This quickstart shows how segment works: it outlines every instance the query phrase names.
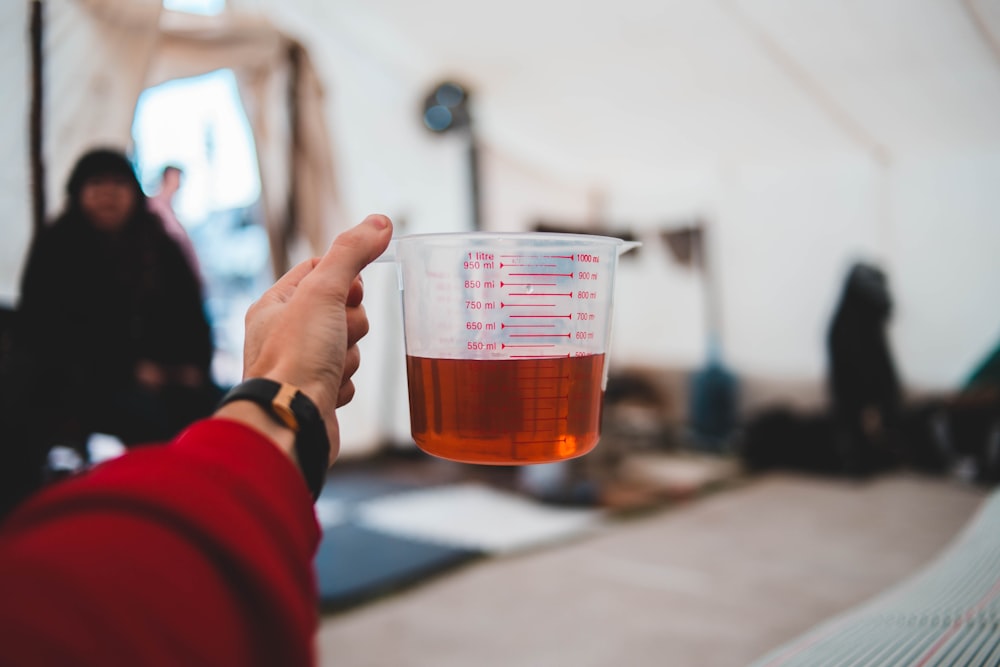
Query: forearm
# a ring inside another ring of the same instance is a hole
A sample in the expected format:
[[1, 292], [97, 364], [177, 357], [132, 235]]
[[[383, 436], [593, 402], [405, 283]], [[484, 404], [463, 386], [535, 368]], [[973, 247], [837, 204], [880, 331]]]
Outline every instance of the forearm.
[[297, 465], [294, 449], [295, 434], [288, 428], [277, 423], [261, 406], [249, 401], [236, 401], [225, 405], [216, 411], [215, 417], [235, 421], [254, 430], [271, 441], [274, 446], [291, 460], [293, 464]]
[[[19, 601], [0, 608], [0, 660], [7, 664], [48, 664], [38, 656], [70, 656], [74, 664], [166, 664], [209, 665], [238, 663], [308, 665], [316, 615], [315, 589], [311, 566], [319, 535], [307, 488], [289, 458], [290, 444], [252, 404], [235, 403], [220, 411], [220, 418], [198, 423], [169, 446], [140, 449], [40, 495], [12, 517], [0, 542], [0, 598]], [[107, 638], [99, 649], [92, 646], [94, 636]]]

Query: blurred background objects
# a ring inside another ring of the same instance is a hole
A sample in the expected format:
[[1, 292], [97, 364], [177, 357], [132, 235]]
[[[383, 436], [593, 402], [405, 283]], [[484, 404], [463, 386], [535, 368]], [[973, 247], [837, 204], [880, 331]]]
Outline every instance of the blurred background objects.
[[343, 471], [370, 475], [359, 487], [343, 479], [321, 515], [356, 539], [343, 505], [371, 492], [472, 478], [549, 503], [630, 510], [724, 486], [748, 471], [787, 469], [867, 481], [900, 469], [988, 488], [1000, 477], [1000, 394], [996, 373], [1000, 310], [993, 307], [1000, 242], [1000, 5], [993, 0], [853, 1], [767, 0], [476, 3], [390, 0], [45, 0], [4, 6], [1, 72], [7, 94], [0, 143], [9, 159], [0, 180], [3, 238], [0, 260], [0, 373], [10, 366], [10, 340], [30, 241], [64, 204], [59, 195], [76, 159], [96, 144], [126, 149], [147, 194], [157, 193], [165, 166], [178, 166], [184, 175], [170, 206], [195, 251], [215, 347], [212, 375], [221, 386], [240, 378], [243, 312], [279, 272], [322, 249], [348, 224], [375, 210], [392, 216], [400, 234], [459, 231], [561, 231], [610, 235], [643, 242], [619, 264], [602, 442], [592, 454], [573, 462], [518, 471], [457, 468], [419, 458], [410, 436], [397, 276], [386, 264], [366, 270], [366, 307], [372, 322], [354, 401], [341, 414]]

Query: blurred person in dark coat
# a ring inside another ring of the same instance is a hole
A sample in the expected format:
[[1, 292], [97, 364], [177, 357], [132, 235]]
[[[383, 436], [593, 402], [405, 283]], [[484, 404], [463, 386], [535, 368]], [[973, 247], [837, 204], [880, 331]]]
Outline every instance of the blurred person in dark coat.
[[220, 395], [209, 374], [213, 350], [210, 327], [203, 308], [199, 282], [179, 246], [167, 235], [160, 220], [151, 212], [129, 160], [120, 151], [101, 149], [86, 153], [74, 167], [67, 186], [68, 203], [64, 212], [35, 238], [23, 274], [15, 344], [20, 392], [17, 401], [26, 437], [42, 448], [66, 443], [83, 451], [88, 435], [97, 432], [115, 435], [128, 445], [168, 439], [191, 422], [210, 413]]
[[892, 460], [892, 434], [898, 423], [901, 406], [901, 389], [887, 334], [887, 327], [892, 313], [892, 302], [886, 276], [878, 267], [864, 263], [855, 263], [849, 272], [828, 335], [828, 376], [836, 433], [837, 453], [845, 472], [852, 474], [864, 474], [886, 467]]

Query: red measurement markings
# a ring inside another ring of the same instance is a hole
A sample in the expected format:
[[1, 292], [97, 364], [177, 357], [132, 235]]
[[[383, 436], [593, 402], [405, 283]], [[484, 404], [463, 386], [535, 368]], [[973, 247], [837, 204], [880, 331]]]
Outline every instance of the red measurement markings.
[[572, 355], [568, 353], [565, 355], [561, 355], [516, 355], [512, 354], [507, 356], [510, 359], [549, 359], [570, 358]]
[[499, 258], [522, 259], [534, 259], [541, 258], [546, 259], [550, 258], [555, 259], [573, 259], [575, 255], [523, 255], [501, 254]]
[[511, 344], [501, 343], [501, 349], [516, 348], [521, 348], [519, 349], [528, 348], [552, 348], [556, 346], [553, 344]]
[[509, 337], [514, 338], [530, 338], [553, 337], [565, 337], [570, 338], [572, 334], [566, 333], [568, 334], [509, 334]]
[[[568, 417], [562, 416], [556, 416], [554, 417], [524, 417], [523, 420], [526, 423], [536, 423], [534, 424], [549, 422], [566, 422]], [[565, 398], [561, 396], [542, 396], [537, 398], [540, 400], [557, 400]]]
[[545, 272], [523, 273], [514, 273], [512, 272], [508, 274], [511, 276], [524, 277], [540, 276], [555, 277], [568, 277], [572, 278], [574, 274], [572, 273], [553, 273]]
[[531, 308], [548, 307], [555, 307], [557, 304], [513, 304], [501, 302], [500, 304], [500, 308], [511, 307], [527, 307]]
[[556, 286], [556, 283], [505, 283], [502, 281], [500, 281], [500, 287], [502, 288], [506, 286]]
[[517, 315], [511, 314], [506, 317], [513, 318], [545, 318], [572, 319], [572, 314], [562, 315]]
[[508, 293], [507, 296], [513, 296], [536, 297], [547, 296], [568, 297], [572, 298], [572, 293]]
[[501, 323], [501, 329], [510, 328], [553, 328], [556, 326], [553, 324], [509, 324]]

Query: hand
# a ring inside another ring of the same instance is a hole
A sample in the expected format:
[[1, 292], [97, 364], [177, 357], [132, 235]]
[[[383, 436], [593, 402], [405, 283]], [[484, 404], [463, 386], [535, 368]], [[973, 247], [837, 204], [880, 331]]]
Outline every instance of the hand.
[[362, 304], [363, 290], [360, 271], [384, 252], [391, 239], [392, 223], [386, 216], [370, 215], [362, 223], [339, 235], [323, 258], [308, 260], [294, 267], [274, 284], [247, 312], [244, 354], [244, 378], [262, 377], [295, 385], [316, 404], [325, 422], [331, 447], [331, 464], [339, 452], [339, 429], [335, 409], [349, 402], [353, 397], [355, 389], [351, 378], [360, 365], [360, 352], [356, 344], [368, 331], [369, 324]]

